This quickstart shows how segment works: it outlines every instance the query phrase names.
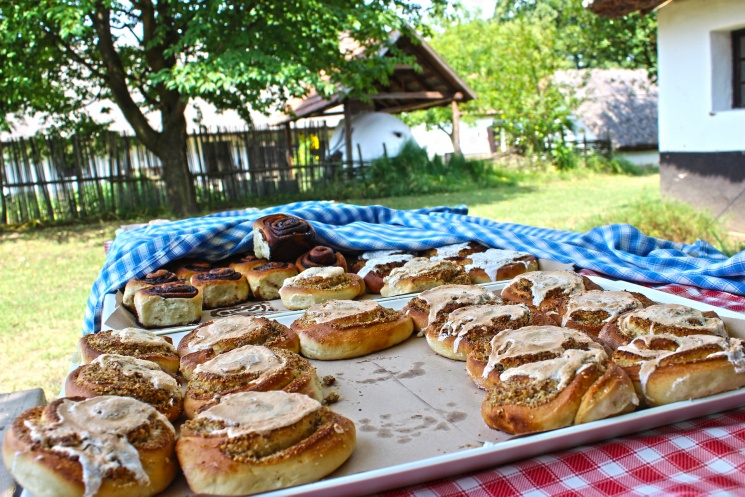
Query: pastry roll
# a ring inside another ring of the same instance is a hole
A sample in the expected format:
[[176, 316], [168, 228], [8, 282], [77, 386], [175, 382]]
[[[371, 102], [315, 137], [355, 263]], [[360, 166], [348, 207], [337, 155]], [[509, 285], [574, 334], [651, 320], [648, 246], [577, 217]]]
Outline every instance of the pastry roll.
[[318, 402], [304, 395], [273, 391], [269, 392], [246, 392], [226, 395], [215, 405], [201, 412], [182, 426], [176, 450], [181, 467], [191, 490], [200, 494], [241, 495], [252, 494], [314, 482], [333, 472], [349, 458], [356, 446], [356, 432], [352, 421], [324, 407]]
[[223, 395], [243, 391], [258, 391], [281, 390], [288, 392], [302, 393], [320, 401], [323, 397], [320, 381], [313, 366], [305, 359], [293, 352], [283, 349], [271, 349], [267, 347], [255, 345], [246, 345], [218, 355], [196, 367], [187, 385], [184, 402], [184, 409], [187, 417], [192, 418], [205, 406], [213, 404]]
[[401, 267], [392, 270], [388, 277], [384, 277], [384, 284], [379, 293], [385, 297], [424, 291], [445, 284], [470, 284], [470, 280], [463, 267], [450, 261], [433, 261], [426, 258], [414, 258]]
[[695, 399], [739, 388], [745, 386], [745, 348], [741, 339], [712, 335], [697, 335], [679, 336], [667, 333], [639, 336], [628, 344], [620, 346], [613, 354], [613, 360], [624, 369], [632, 380], [639, 394], [649, 406], [659, 406], [683, 400]]
[[487, 250], [487, 247], [473, 241], [463, 243], [453, 244], [436, 248], [429, 249], [422, 253], [422, 256], [439, 260], [450, 260], [454, 262], [460, 262], [465, 258], [473, 254], [483, 252]]
[[298, 275], [297, 267], [293, 263], [283, 262], [269, 262], [256, 266], [246, 272], [246, 276], [252, 293], [255, 298], [261, 300], [271, 300], [280, 298], [279, 290], [286, 279]]
[[465, 257], [462, 263], [473, 284], [477, 284], [512, 279], [518, 275], [530, 271], [538, 271], [538, 261], [534, 256], [528, 253], [509, 250], [489, 249], [483, 252], [474, 253]]
[[134, 311], [134, 304], [133, 300], [134, 294], [138, 290], [166, 283], [178, 282], [179, 280], [175, 273], [173, 273], [164, 269], [162, 269], [149, 273], [142, 278], [133, 278], [128, 281], [125, 287], [122, 300], [122, 305], [131, 311]]
[[365, 293], [365, 284], [359, 275], [345, 272], [342, 267], [333, 267], [316, 267], [307, 269], [296, 276], [285, 279], [279, 291], [284, 306], [291, 310], [306, 309], [310, 306], [332, 300], [351, 300]]
[[522, 274], [512, 279], [502, 291], [501, 296], [506, 300], [517, 303], [522, 303], [533, 306], [545, 312], [556, 313], [559, 306], [564, 298], [574, 294], [588, 290], [602, 290], [602, 288], [584, 276], [568, 271], [535, 271]]
[[137, 328], [125, 328], [120, 330], [102, 331], [94, 334], [84, 335], [79, 341], [79, 348], [81, 355], [81, 364], [88, 364], [100, 355], [105, 353], [131, 356], [156, 363], [165, 371], [173, 375], [177, 374], [179, 367], [179, 357], [170, 337], [159, 336], [150, 331]]
[[211, 262], [205, 260], [191, 259], [184, 259], [168, 265], [173, 268], [172, 271], [176, 274], [178, 278], [188, 282], [194, 274], [209, 272], [213, 267]]
[[249, 285], [244, 275], [230, 268], [217, 268], [205, 273], [198, 273], [192, 276], [191, 280], [191, 284], [201, 291], [203, 302], [203, 309], [212, 309], [230, 306], [245, 302], [249, 299], [250, 294]]
[[334, 300], [312, 306], [306, 310], [305, 314], [290, 325], [300, 338], [300, 351], [303, 356], [313, 359], [327, 360], [344, 359], [362, 356], [391, 347], [409, 338], [413, 330], [413, 324], [410, 318], [400, 311], [386, 308], [373, 301], [351, 301]]
[[502, 297], [480, 286], [447, 284], [427, 290], [416, 296], [412, 297], [402, 310], [411, 317], [416, 331], [422, 331], [430, 325], [441, 325], [447, 315], [459, 308], [468, 306], [493, 303], [498, 304], [502, 303]]
[[359, 277], [363, 278], [368, 292], [379, 294], [384, 284], [384, 279], [390, 274], [393, 269], [401, 267], [409, 261], [413, 259], [413, 255], [406, 253], [395, 253], [382, 256], [375, 256], [365, 261], [356, 273]]
[[576, 293], [564, 299], [558, 309], [558, 318], [562, 326], [576, 329], [597, 337], [600, 331], [605, 324], [616, 319], [622, 313], [640, 309], [655, 304], [650, 299], [640, 293], [621, 291], [609, 291], [591, 290], [591, 291]]
[[323, 246], [317, 246], [298, 257], [296, 261], [296, 267], [300, 273], [307, 269], [314, 267], [325, 267], [334, 266], [341, 267], [346, 273], [348, 269], [346, 259], [343, 254], [329, 247]]
[[197, 366], [225, 352], [247, 345], [262, 345], [267, 347], [287, 349], [295, 353], [299, 352], [299, 340], [296, 334], [286, 326], [274, 320], [262, 317], [234, 315], [201, 324], [182, 338], [177, 349], [180, 356], [180, 371], [187, 380], [191, 378], [194, 370]]
[[259, 258], [252, 254], [246, 254], [238, 257], [228, 264], [229, 267], [234, 270], [245, 276], [247, 275], [248, 271], [257, 266], [265, 264], [268, 262], [266, 259]]
[[140, 290], [135, 293], [134, 300], [136, 318], [141, 325], [146, 328], [157, 328], [187, 325], [197, 323], [201, 320], [202, 304], [202, 295], [195, 286], [179, 283], [169, 283]]
[[381, 259], [396, 255], [401, 255], [405, 254], [410, 256], [409, 259], [414, 257], [414, 255], [404, 250], [375, 250], [364, 252], [358, 255], [347, 257], [348, 268], [350, 272], [358, 273], [365, 265], [367, 261], [374, 259]]
[[316, 233], [312, 226], [306, 221], [297, 217], [279, 213], [257, 219], [253, 225], [254, 252], [257, 257], [273, 261], [295, 263], [298, 257], [312, 249], [316, 244]]
[[175, 378], [162, 370], [156, 363], [132, 357], [112, 354], [104, 354], [99, 356], [90, 363], [77, 368], [68, 375], [65, 384], [65, 394], [69, 397], [81, 397], [88, 398], [101, 395], [116, 395], [135, 398], [152, 406], [171, 421], [177, 420], [183, 412], [183, 400], [181, 387]]
[[44, 407], [34, 407], [24, 412], [14, 420], [3, 441], [3, 459], [8, 470], [27, 491], [36, 497], [55, 496], [130, 496], [147, 497], [161, 493], [177, 475], [177, 463], [174, 451], [176, 440], [174, 428], [164, 416], [151, 406], [132, 398], [116, 396], [98, 396], [89, 399], [73, 398], [61, 398]]
[[604, 325], [599, 334], [599, 338], [613, 349], [629, 343], [638, 336], [667, 333], [679, 336], [684, 336], [698, 334], [706, 334], [727, 337], [727, 331], [724, 323], [715, 312], [711, 311], [704, 312], [687, 306], [676, 304], [657, 304], [635, 311], [628, 312], [611, 321]]

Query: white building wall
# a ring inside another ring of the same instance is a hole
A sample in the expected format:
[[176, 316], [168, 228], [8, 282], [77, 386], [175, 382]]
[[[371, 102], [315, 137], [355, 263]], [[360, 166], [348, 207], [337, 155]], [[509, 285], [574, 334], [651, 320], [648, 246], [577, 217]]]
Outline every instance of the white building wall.
[[717, 152], [745, 150], [745, 109], [731, 109], [732, 73], [730, 31], [745, 28], [745, 0], [673, 0], [658, 11], [659, 90], [660, 152]]

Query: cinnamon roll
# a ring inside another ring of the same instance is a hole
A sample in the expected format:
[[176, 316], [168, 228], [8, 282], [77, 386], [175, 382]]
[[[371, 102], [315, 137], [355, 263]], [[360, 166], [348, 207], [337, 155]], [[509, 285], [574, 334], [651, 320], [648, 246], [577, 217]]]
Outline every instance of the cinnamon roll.
[[726, 326], [714, 311], [703, 312], [687, 306], [676, 304], [658, 304], [620, 315], [617, 319], [604, 325], [599, 334], [599, 338], [613, 349], [631, 342], [634, 338], [644, 335], [653, 335], [667, 333], [679, 336], [684, 336], [698, 334], [706, 334], [720, 336], [727, 336]]
[[[622, 368], [611, 361], [603, 348], [581, 332], [552, 326], [542, 326], [503, 331], [490, 342], [492, 352], [485, 367], [479, 376], [490, 381], [482, 407], [482, 416], [489, 427], [511, 434], [520, 434], [550, 430], [601, 419], [633, 411], [639, 403], [633, 384]], [[479, 373], [469, 369], [469, 374]]]
[[504, 299], [509, 301], [533, 306], [544, 312], [555, 314], [564, 297], [588, 290], [602, 290], [602, 288], [584, 276], [568, 271], [535, 271], [522, 274], [512, 279], [508, 285], [502, 290], [501, 295]]
[[284, 306], [291, 310], [306, 309], [312, 305], [335, 299], [340, 300], [351, 300], [365, 293], [365, 283], [357, 274], [347, 273], [340, 267], [316, 267], [307, 269], [296, 276], [285, 279], [279, 291]]
[[371, 293], [379, 294], [384, 284], [384, 279], [390, 274], [393, 269], [401, 267], [415, 257], [411, 254], [405, 253], [394, 253], [383, 256], [373, 256], [372, 258], [365, 260], [364, 264], [359, 268], [356, 274], [364, 280], [368, 292]]
[[324, 303], [313, 305], [299, 318], [289, 326], [300, 337], [300, 351], [303, 356], [313, 359], [327, 360], [344, 359], [362, 356], [391, 347], [409, 338], [413, 330], [413, 324], [410, 318], [400, 311], [386, 308], [373, 301], [332, 300]]
[[439, 260], [450, 260], [454, 262], [458, 262], [471, 255], [477, 253], [485, 252], [488, 248], [474, 241], [470, 241], [463, 243], [453, 244], [436, 248], [428, 249], [422, 253], [422, 257], [432, 258]]
[[163, 491], [175, 477], [178, 469], [175, 454], [175, 432], [168, 420], [151, 406], [132, 398], [115, 396], [99, 396], [88, 399], [61, 398], [44, 407], [35, 407], [25, 411], [14, 420], [3, 442], [3, 459], [8, 470], [29, 493], [35, 496], [132, 496], [149, 497]]
[[199, 273], [192, 276], [191, 280], [191, 284], [201, 291], [203, 302], [203, 309], [212, 309], [231, 306], [247, 301], [250, 295], [249, 286], [245, 276], [238, 272], [230, 268], [217, 268], [205, 273]]
[[134, 300], [133, 302], [134, 293], [138, 290], [166, 283], [171, 283], [178, 282], [179, 280], [175, 273], [173, 273], [164, 269], [161, 269], [154, 272], [149, 273], [142, 278], [133, 278], [129, 280], [125, 286], [122, 301], [122, 305], [131, 311], [134, 311]]
[[684, 400], [695, 399], [739, 388], [745, 386], [745, 348], [742, 340], [710, 334], [680, 336], [668, 333], [643, 335], [635, 338], [627, 345], [620, 346], [613, 354], [613, 360], [624, 369], [633, 382], [639, 394], [649, 406], [658, 406]]
[[261, 317], [235, 315], [201, 324], [182, 338], [177, 349], [180, 356], [180, 371], [187, 380], [191, 378], [196, 367], [220, 354], [245, 345], [262, 345], [267, 347], [287, 349], [295, 353], [299, 352], [299, 340], [296, 334], [286, 326], [276, 321]]
[[324, 246], [317, 246], [298, 257], [296, 261], [296, 267], [300, 273], [307, 269], [315, 267], [327, 267], [332, 266], [341, 267], [346, 273], [348, 268], [345, 256], [341, 252], [335, 251], [332, 248]]
[[510, 280], [520, 274], [538, 270], [538, 261], [534, 256], [528, 253], [509, 250], [489, 249], [485, 251], [465, 256], [462, 263], [473, 284], [477, 284], [505, 280]]
[[81, 357], [80, 364], [88, 364], [101, 354], [114, 354], [130, 356], [157, 363], [164, 371], [175, 375], [179, 368], [179, 357], [170, 337], [159, 336], [149, 331], [136, 328], [125, 328], [120, 330], [103, 331], [93, 334], [85, 335], [79, 339], [79, 349]]
[[506, 329], [515, 329], [527, 326], [551, 324], [550, 320], [541, 314], [523, 304], [504, 305], [496, 304], [484, 304], [458, 308], [447, 315], [443, 322], [430, 325], [425, 331], [427, 342], [431, 349], [438, 354], [455, 360], [466, 361], [469, 354], [478, 347], [486, 345], [495, 335]]
[[412, 297], [402, 310], [411, 317], [416, 331], [422, 331], [430, 325], [437, 323], [441, 325], [447, 315], [459, 308], [473, 305], [488, 304], [499, 304], [503, 302], [500, 296], [480, 286], [447, 284], [427, 290], [416, 296]]
[[306, 221], [297, 217], [279, 213], [257, 219], [253, 225], [254, 252], [256, 256], [271, 261], [294, 263], [300, 255], [312, 249], [316, 244], [316, 233], [312, 226]]
[[184, 401], [184, 410], [188, 418], [193, 418], [195, 414], [208, 405], [212, 405], [224, 394], [246, 391], [258, 391], [281, 390], [288, 392], [302, 393], [320, 401], [323, 397], [320, 381], [313, 366], [305, 359], [293, 352], [282, 349], [271, 349], [267, 347], [255, 345], [246, 345], [218, 355], [196, 367], [187, 385]]
[[247, 275], [248, 271], [257, 266], [265, 264], [269, 261], [258, 257], [252, 254], [246, 254], [233, 259], [227, 266], [245, 276]]
[[302, 395], [278, 392], [247, 392], [226, 395], [215, 405], [201, 412], [182, 426], [176, 450], [181, 467], [191, 490], [201, 494], [240, 495], [252, 494], [314, 482], [333, 472], [349, 458], [356, 446], [356, 432], [352, 421], [322, 406], [319, 402]]
[[285, 262], [268, 262], [264, 264], [256, 266], [246, 272], [246, 276], [252, 293], [255, 298], [261, 300], [271, 300], [280, 298], [279, 290], [282, 286], [285, 279], [298, 275], [298, 272], [294, 264]]
[[411, 256], [410, 258], [414, 258], [414, 255], [404, 250], [375, 250], [371, 251], [367, 251], [360, 254], [349, 256], [347, 258], [348, 267], [350, 272], [357, 273], [362, 269], [369, 260], [387, 258], [391, 256], [405, 254]]
[[379, 293], [386, 297], [424, 291], [445, 284], [470, 284], [470, 279], [462, 266], [449, 261], [433, 261], [426, 258], [414, 258], [401, 267], [392, 270], [390, 274], [384, 278], [384, 284]]
[[140, 290], [135, 293], [134, 300], [136, 317], [139, 324], [146, 328], [158, 328], [187, 325], [197, 323], [201, 320], [202, 302], [202, 295], [195, 286], [179, 283], [169, 283]]
[[576, 329], [597, 337], [600, 331], [605, 324], [616, 319], [621, 314], [627, 312], [644, 308], [654, 304], [649, 298], [639, 293], [622, 291], [607, 291], [591, 290], [591, 291], [576, 293], [564, 299], [558, 309], [558, 318], [562, 326]]
[[178, 260], [168, 266], [171, 267], [171, 271], [175, 273], [179, 279], [189, 282], [191, 278], [194, 274], [209, 272], [213, 267], [211, 262], [205, 260], [193, 259]]
[[171, 421], [177, 420], [183, 412], [183, 400], [181, 387], [176, 379], [162, 370], [156, 363], [132, 357], [112, 354], [104, 354], [99, 356], [90, 363], [77, 368], [68, 375], [65, 384], [65, 394], [69, 397], [81, 397], [88, 398], [101, 395], [116, 395], [135, 398], [152, 406]]

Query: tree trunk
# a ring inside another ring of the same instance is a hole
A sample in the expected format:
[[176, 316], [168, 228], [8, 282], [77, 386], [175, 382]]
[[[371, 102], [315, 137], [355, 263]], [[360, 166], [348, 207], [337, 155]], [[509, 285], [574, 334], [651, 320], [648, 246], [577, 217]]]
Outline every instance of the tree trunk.
[[161, 160], [168, 204], [173, 213], [180, 217], [188, 217], [198, 212], [193, 178], [188, 166], [187, 155], [187, 139], [185, 118], [175, 122], [171, 121], [161, 134], [157, 154]]

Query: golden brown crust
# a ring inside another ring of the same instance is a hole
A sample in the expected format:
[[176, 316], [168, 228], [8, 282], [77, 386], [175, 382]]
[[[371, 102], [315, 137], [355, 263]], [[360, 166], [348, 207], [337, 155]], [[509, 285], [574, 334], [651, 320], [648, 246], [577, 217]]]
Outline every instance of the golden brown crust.
[[294, 263], [300, 255], [312, 249], [316, 244], [316, 234], [312, 226], [306, 221], [294, 216], [279, 213], [263, 217], [256, 220], [253, 225], [254, 241], [254, 253], [259, 257], [272, 261]]
[[245, 345], [261, 345], [272, 348], [280, 348], [299, 353], [299, 339], [295, 333], [286, 326], [276, 321], [264, 317], [244, 316], [237, 315], [201, 324], [182, 338], [178, 346], [178, 353], [181, 357], [180, 364], [180, 370], [185, 379], [190, 379], [196, 367], [220, 354]]
[[183, 280], [188, 282], [194, 274], [207, 272], [213, 267], [212, 263], [206, 260], [194, 259], [182, 259], [169, 264], [170, 270], [177, 275], [179, 279]]
[[644, 308], [654, 304], [648, 297], [636, 292], [591, 290], [578, 293], [562, 298], [558, 307], [556, 318], [559, 325], [585, 332], [596, 338], [605, 324], [616, 319], [622, 313]]
[[333, 300], [352, 300], [365, 293], [365, 282], [355, 273], [345, 273], [341, 267], [317, 267], [305, 270], [296, 277], [286, 279], [279, 291], [280, 296], [284, 306], [291, 310], [297, 310], [306, 309], [313, 305]]
[[125, 286], [122, 299], [122, 305], [134, 313], [134, 305], [133, 298], [136, 291], [153, 286], [168, 283], [180, 282], [176, 274], [164, 269], [161, 269], [147, 274], [141, 278], [133, 278], [129, 280]]
[[246, 254], [232, 260], [228, 263], [228, 267], [244, 275], [244, 276], [248, 274], [246, 273], [253, 268], [268, 263], [268, 260], [259, 258], [252, 254]]
[[436, 248], [429, 249], [422, 252], [421, 256], [429, 258], [437, 258], [441, 260], [445, 259], [455, 261], [461, 260], [473, 254], [484, 252], [488, 249], [477, 242], [472, 241], [462, 243], [449, 245]]
[[363, 278], [368, 293], [380, 294], [381, 290], [384, 285], [384, 279], [395, 269], [403, 266], [414, 257], [410, 254], [402, 253], [395, 253], [381, 257], [377, 257], [366, 260], [356, 272], [359, 276]]
[[447, 284], [471, 284], [470, 279], [462, 266], [446, 260], [434, 261], [423, 258], [416, 258], [407, 262], [404, 266], [392, 270], [390, 274], [383, 279], [385, 283], [379, 294], [385, 297], [425, 291], [435, 287]]
[[494, 262], [488, 259], [493, 249], [483, 253], [483, 258], [478, 256], [468, 257], [463, 260], [463, 264], [472, 283], [475, 284], [480, 284], [498, 281], [510, 280], [521, 274], [532, 271], [537, 271], [539, 266], [536, 258], [530, 254], [519, 255], [514, 262], [505, 262], [497, 266]]
[[201, 292], [191, 285], [176, 283], [170, 283], [139, 290], [134, 294], [135, 316], [139, 326], [150, 329], [194, 324], [200, 322], [203, 301]]
[[216, 268], [204, 273], [200, 273], [194, 274], [191, 278], [191, 284], [197, 288], [202, 293], [203, 305], [203, 309], [212, 309], [231, 306], [248, 301], [250, 294], [249, 285], [247, 281], [246, 276], [230, 268]]
[[331, 248], [326, 246], [317, 246], [298, 257], [295, 263], [299, 273], [311, 267], [327, 267], [332, 266], [341, 267], [346, 272], [348, 272], [347, 260], [341, 252], [335, 251]]
[[[88, 364], [101, 354], [107, 353], [131, 356], [157, 363], [163, 370], [175, 375], [179, 369], [179, 357], [173, 345], [170, 337], [156, 335], [149, 331], [132, 328], [133, 329], [104, 331], [93, 334], [85, 335], [79, 340], [79, 349], [81, 356], [81, 364]], [[141, 334], [145, 335], [148, 340], [143, 342], [136, 338]], [[131, 334], [126, 330], [132, 330]]]
[[308, 308], [304, 315], [292, 323], [290, 327], [296, 332], [300, 339], [301, 355], [312, 359], [327, 360], [345, 359], [362, 356], [391, 347], [409, 338], [413, 330], [413, 322], [403, 312], [385, 308], [372, 301], [331, 301]]
[[285, 279], [298, 275], [297, 269], [293, 263], [281, 262], [268, 262], [268, 263], [256, 266], [246, 272], [246, 276], [252, 293], [255, 298], [261, 300], [271, 300], [280, 298], [279, 291]]
[[470, 285], [457, 285], [449, 284], [436, 287], [411, 298], [403, 308], [403, 312], [411, 317], [414, 324], [415, 331], [422, 331], [431, 324], [439, 326], [449, 314], [457, 309], [471, 305], [488, 304], [497, 304], [502, 303], [502, 299], [496, 294], [480, 286]]

